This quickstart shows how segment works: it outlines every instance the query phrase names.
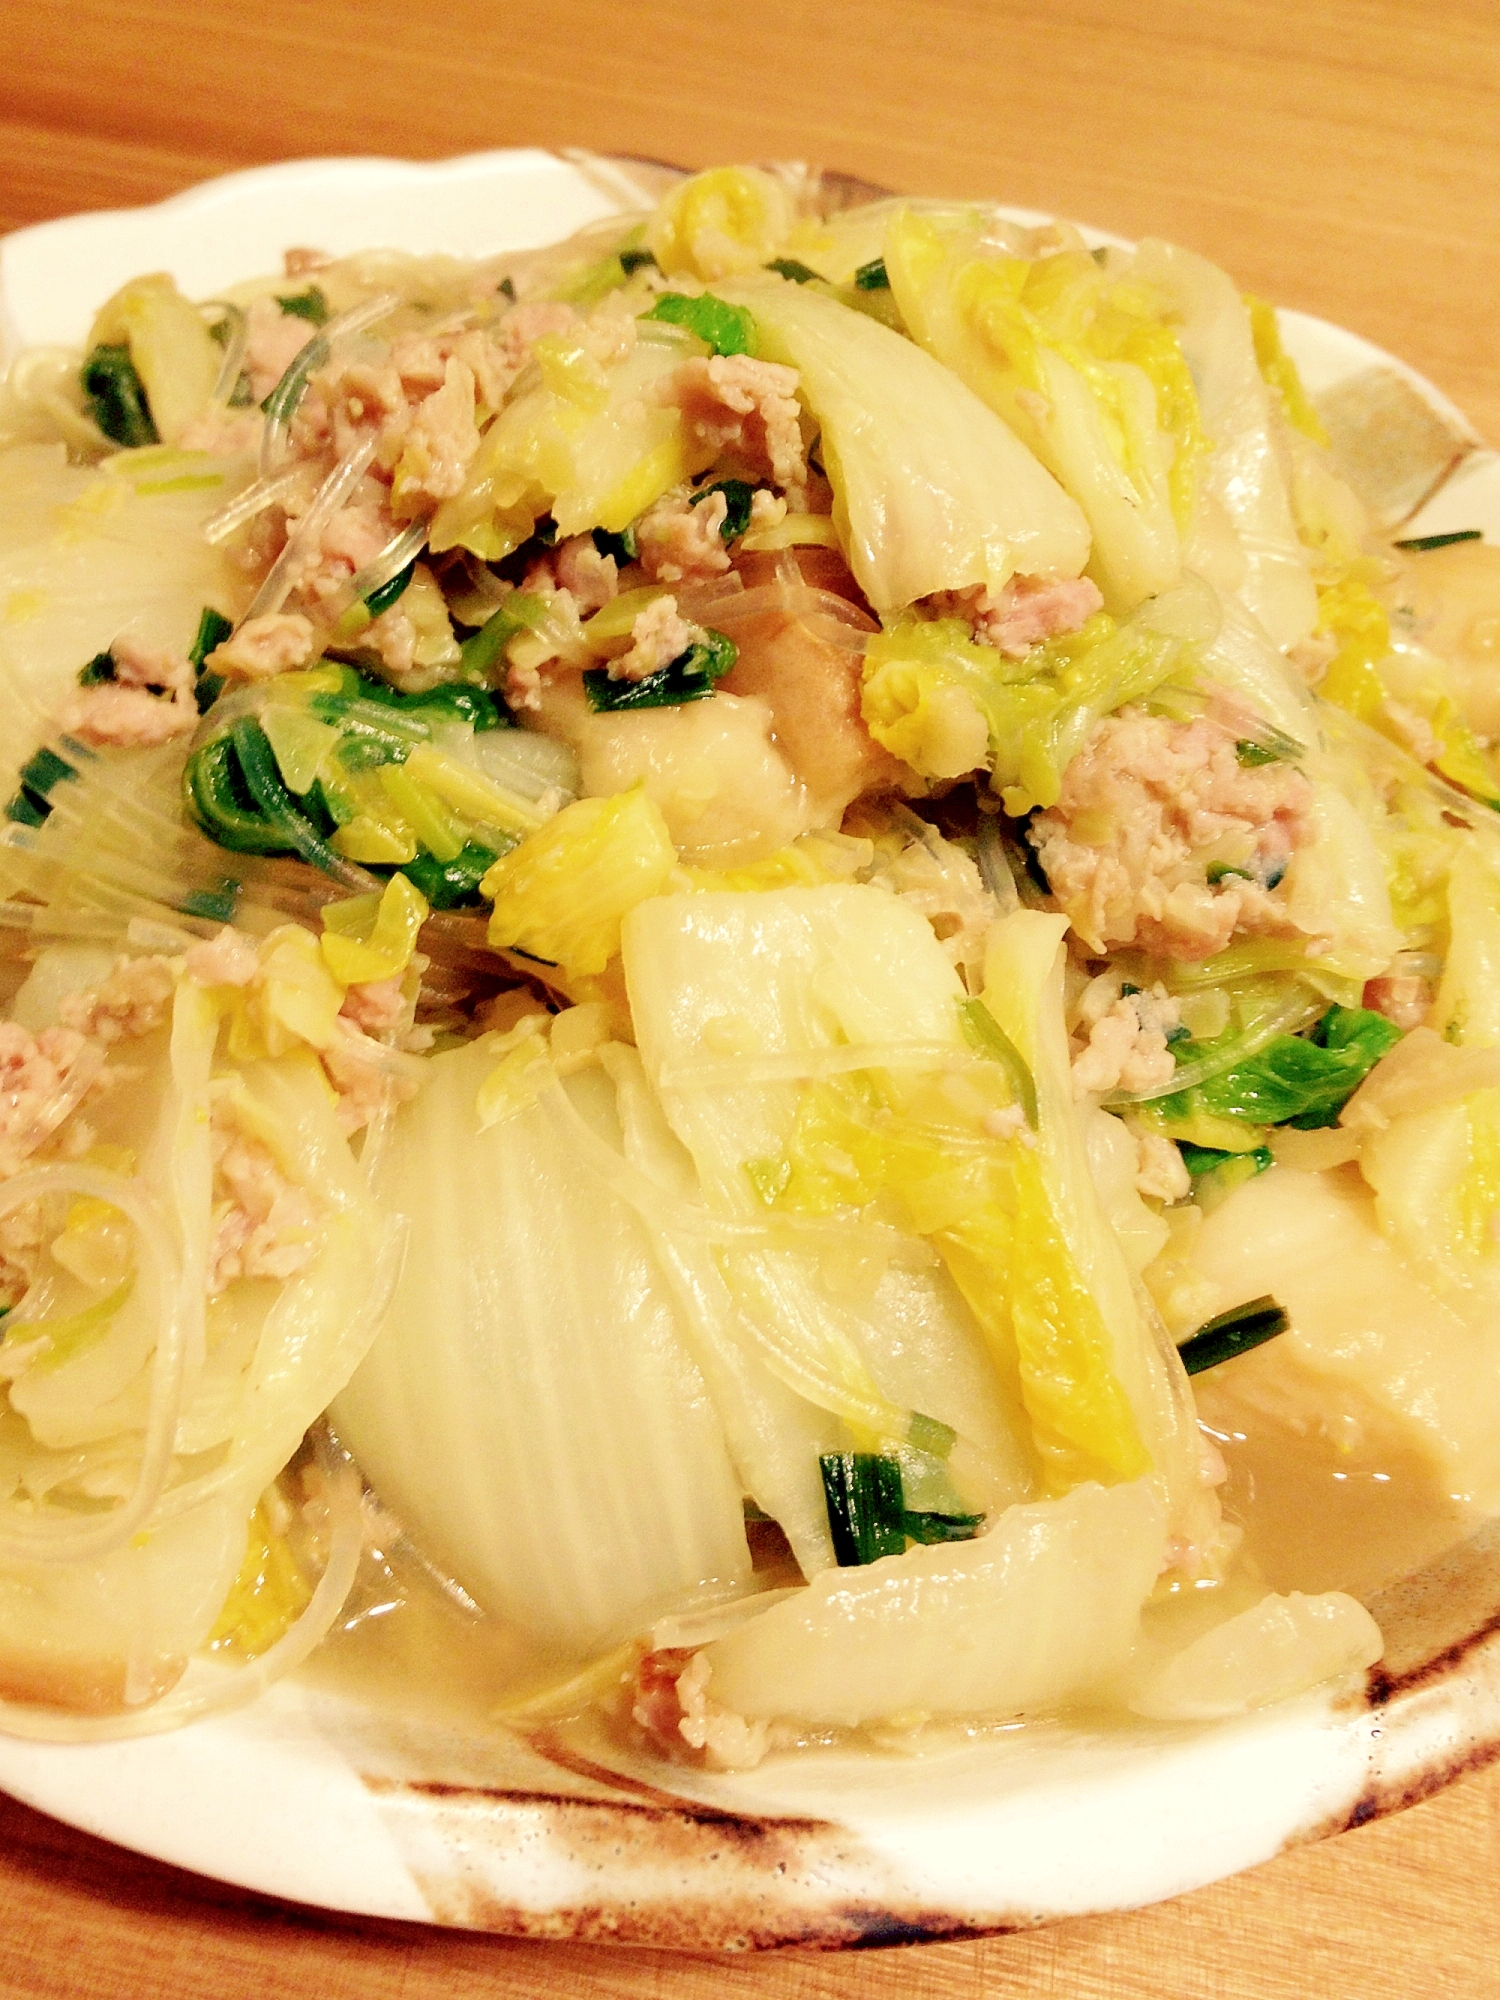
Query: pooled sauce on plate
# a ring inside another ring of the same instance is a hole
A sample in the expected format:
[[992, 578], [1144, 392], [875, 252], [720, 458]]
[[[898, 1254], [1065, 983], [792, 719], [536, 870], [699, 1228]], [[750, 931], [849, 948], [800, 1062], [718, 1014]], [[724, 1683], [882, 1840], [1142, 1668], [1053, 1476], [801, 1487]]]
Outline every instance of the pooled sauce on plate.
[[1338, 1588], [1364, 1600], [1463, 1538], [1477, 1521], [1473, 1510], [1444, 1491], [1435, 1466], [1398, 1425], [1372, 1414], [1361, 1419], [1356, 1440], [1346, 1443], [1312, 1418], [1300, 1427], [1236, 1397], [1231, 1383], [1202, 1385], [1198, 1396], [1200, 1416], [1229, 1468], [1229, 1480], [1221, 1490], [1226, 1517], [1245, 1529], [1240, 1559], [1257, 1567], [1271, 1591], [1318, 1593]]

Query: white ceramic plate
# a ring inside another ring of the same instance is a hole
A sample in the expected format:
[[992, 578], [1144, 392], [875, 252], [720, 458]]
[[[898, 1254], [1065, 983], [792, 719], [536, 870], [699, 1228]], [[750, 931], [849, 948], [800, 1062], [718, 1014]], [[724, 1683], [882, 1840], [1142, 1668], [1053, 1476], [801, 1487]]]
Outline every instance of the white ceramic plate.
[[[722, 1778], [477, 1732], [335, 1690], [315, 1677], [283, 1684], [248, 1711], [124, 1744], [54, 1747], [0, 1738], [0, 1786], [60, 1819], [149, 1855], [268, 1894], [344, 1911], [528, 1934], [704, 1948], [895, 1941], [1002, 1929], [1169, 1897], [1421, 1796], [1500, 1750], [1500, 1525], [1373, 1603], [1389, 1648], [1366, 1684], [1209, 1728], [1141, 1724], [1100, 1734], [1058, 1726], [1003, 1733], [914, 1759], [833, 1752], [770, 1760], [754, 1773]], [[346, 252], [370, 244], [474, 254], [547, 243], [619, 205], [619, 178], [539, 151], [509, 151], [422, 166], [374, 159], [299, 162], [226, 177], [152, 209], [80, 216], [21, 232], [0, 243], [0, 330], [6, 345], [81, 340], [95, 306], [131, 274], [165, 267], [196, 297], [278, 263], [289, 244]], [[1500, 541], [1500, 464], [1431, 385], [1354, 335], [1302, 315], [1286, 314], [1283, 331], [1312, 391], [1336, 401], [1361, 377], [1434, 444], [1434, 478], [1400, 507], [1423, 503], [1409, 533], [1479, 525]]]

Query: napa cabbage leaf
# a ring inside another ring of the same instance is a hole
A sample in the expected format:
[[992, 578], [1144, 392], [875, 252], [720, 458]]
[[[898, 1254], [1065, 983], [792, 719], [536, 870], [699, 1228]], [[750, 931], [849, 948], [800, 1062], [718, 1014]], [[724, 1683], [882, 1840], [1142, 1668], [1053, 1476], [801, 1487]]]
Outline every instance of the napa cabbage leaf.
[[1131, 265], [1132, 278], [1167, 299], [1181, 348], [1196, 384], [1203, 431], [1213, 444], [1203, 464], [1200, 507], [1183, 551], [1189, 565], [1211, 574], [1215, 565], [1211, 547], [1216, 526], [1227, 522], [1237, 548], [1241, 572], [1234, 591], [1280, 649], [1296, 644], [1313, 630], [1317, 611], [1309, 554], [1301, 542], [1278, 452], [1276, 430], [1280, 418], [1260, 369], [1250, 315], [1232, 281], [1212, 263], [1188, 251], [1152, 239], [1142, 243]]
[[950, 370], [903, 336], [811, 288], [768, 275], [720, 285], [723, 297], [753, 312], [762, 356], [798, 369], [800, 397], [820, 425], [823, 461], [834, 489], [834, 522], [854, 574], [876, 610], [894, 609], [937, 591], [987, 585], [998, 592], [1014, 573], [1076, 577], [1088, 556], [1088, 526], [1081, 512], [1018, 439]]
[[1058, 801], [1063, 772], [1097, 722], [1123, 704], [1149, 696], [1167, 680], [1191, 675], [1201, 655], [1178, 611], [1202, 612], [1203, 594], [1192, 589], [1166, 594], [1122, 624], [1106, 611], [1094, 614], [1076, 631], [1042, 642], [1017, 662], [976, 641], [959, 620], [897, 619], [867, 643], [861, 713], [876, 740], [926, 778], [942, 781], [985, 766], [1009, 813], [1018, 816]]
[[620, 1129], [609, 1079], [596, 1067], [557, 1083], [545, 1039], [532, 1038], [551, 1089], [514, 1096], [509, 1113], [483, 1126], [475, 1106], [498, 1060], [493, 1038], [433, 1057], [421, 1095], [401, 1112], [377, 1179], [383, 1208], [410, 1221], [402, 1275], [369, 1355], [335, 1405], [335, 1421], [373, 1484], [433, 1554], [487, 1610], [557, 1649], [577, 1655], [626, 1637], [651, 1617], [702, 1592], [743, 1590], [750, 1580], [739, 1488], [715, 1409], [691, 1355], [679, 1306], [640, 1218], [590, 1165], [589, 1141], [619, 1161]]
[[996, 411], [1079, 503], [1093, 533], [1090, 569], [1112, 610], [1122, 613], [1178, 581], [1182, 568], [1180, 540], [1195, 514], [1200, 466], [1208, 451], [1194, 385], [1164, 296], [1139, 281], [1125, 281], [1082, 251], [1062, 251], [1033, 261], [983, 248], [981, 221], [904, 211], [888, 227], [884, 256], [896, 300], [913, 335]]

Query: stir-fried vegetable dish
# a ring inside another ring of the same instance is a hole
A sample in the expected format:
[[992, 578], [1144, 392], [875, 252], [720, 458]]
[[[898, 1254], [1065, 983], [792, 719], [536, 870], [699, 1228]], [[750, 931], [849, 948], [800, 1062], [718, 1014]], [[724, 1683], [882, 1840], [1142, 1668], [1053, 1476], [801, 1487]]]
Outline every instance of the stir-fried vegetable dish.
[[[0, 1728], [59, 1737], [156, 1729], [252, 1695], [324, 1642], [347, 1645], [404, 1559], [532, 1649], [531, 1715], [582, 1706], [665, 1755], [735, 1769], [797, 1745], [1089, 1711], [1188, 1722], [1241, 1713], [1368, 1667], [1383, 1641], [1360, 1595], [1422, 1553], [1402, 1544], [1340, 1569], [1308, 1481], [1407, 1479], [1454, 1533], [1500, 1501], [1500, 555], [1473, 532], [1413, 536], [1346, 480], [1269, 309], [1183, 248], [1093, 248], [1069, 225], [1024, 230], [983, 203], [885, 200], [842, 210], [802, 171], [719, 167], [553, 247], [484, 260], [289, 251], [285, 270], [202, 302], [147, 274], [104, 302], [80, 350], [23, 353], [0, 393], [0, 779]], [[1263, 1526], [1298, 1510], [1312, 1556], [1281, 1562]], [[1303, 1487], [1280, 1489], [1268, 1437], [1301, 1453]]]

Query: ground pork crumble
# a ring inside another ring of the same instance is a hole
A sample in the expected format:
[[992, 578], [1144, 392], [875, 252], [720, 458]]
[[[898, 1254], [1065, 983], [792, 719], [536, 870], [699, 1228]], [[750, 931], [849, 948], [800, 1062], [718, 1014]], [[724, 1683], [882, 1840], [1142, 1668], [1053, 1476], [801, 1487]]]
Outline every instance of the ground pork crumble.
[[[74, 1160], [84, 1157], [96, 1141], [93, 1125], [79, 1114], [80, 1106], [94, 1094], [108, 1088], [117, 1073], [107, 1068], [107, 1051], [120, 1042], [154, 1032], [167, 1018], [175, 982], [170, 967], [161, 959], [121, 957], [100, 987], [65, 997], [59, 1009], [61, 1021], [34, 1034], [16, 1022], [0, 1022], [0, 1180], [12, 1178], [36, 1158]], [[0, 1299], [13, 1305], [33, 1283], [44, 1242], [39, 1205], [27, 1202], [0, 1220]]]
[[320, 649], [313, 623], [300, 613], [270, 613], [246, 620], [234, 633], [209, 655], [205, 665], [214, 673], [257, 681], [305, 667]]
[[705, 581], [729, 571], [731, 559], [720, 532], [727, 517], [727, 501], [724, 493], [712, 493], [694, 506], [687, 488], [678, 488], [661, 497], [637, 522], [635, 531], [640, 562], [652, 581]]
[[1123, 1090], [1136, 1096], [1170, 1082], [1176, 1066], [1167, 1039], [1180, 1022], [1180, 1004], [1160, 987], [1151, 992], [1122, 993], [1111, 1005], [1080, 1023], [1087, 1031], [1085, 1043], [1072, 1061], [1072, 1080], [1075, 1099]]
[[114, 678], [74, 689], [58, 717], [61, 730], [94, 747], [147, 747], [163, 743], [195, 728], [199, 718], [194, 692], [194, 668], [185, 654], [146, 644], [126, 633], [115, 640], [109, 650]]
[[522, 588], [530, 594], [553, 596], [566, 592], [581, 619], [600, 609], [618, 594], [618, 566], [614, 556], [600, 552], [590, 535], [582, 534], [566, 538], [528, 567]]
[[788, 507], [797, 512], [807, 505], [808, 471], [796, 394], [799, 378], [795, 369], [741, 355], [695, 358], [681, 364], [653, 390], [656, 402], [681, 409], [688, 434], [716, 457], [731, 449], [784, 494]]
[[986, 586], [934, 594], [924, 604], [935, 616], [959, 616], [973, 625], [975, 640], [993, 647], [1007, 658], [1020, 659], [1039, 642], [1078, 630], [1104, 603], [1098, 587], [1087, 577], [1066, 579], [1020, 576], [1012, 578], [998, 594]]
[[696, 1753], [707, 1769], [723, 1771], [749, 1769], [760, 1763], [771, 1746], [771, 1725], [763, 1720], [751, 1721], [714, 1701], [708, 1690], [712, 1667], [706, 1652], [664, 1648], [645, 1655], [638, 1666], [632, 1716], [660, 1748], [681, 1758], [685, 1749]]
[[1161, 1134], [1131, 1127], [1137, 1151], [1135, 1182], [1138, 1193], [1167, 1205], [1183, 1199], [1191, 1192], [1192, 1181], [1179, 1147], [1170, 1139]]
[[1059, 802], [1032, 821], [1031, 838], [1054, 895], [1091, 952], [1128, 945], [1182, 961], [1199, 961], [1223, 949], [1235, 933], [1301, 936], [1275, 889], [1294, 853], [1312, 838], [1312, 786], [1292, 764], [1281, 762], [1246, 767], [1239, 764], [1233, 729], [1207, 717], [1177, 722], [1130, 707], [1100, 723], [1064, 773]]
[[254, 939], [227, 924], [214, 939], [191, 946], [185, 955], [184, 968], [188, 975], [203, 985], [248, 986], [259, 970], [259, 955]]
[[[11, 1178], [35, 1158], [76, 1159], [86, 1156], [97, 1138], [91, 1124], [77, 1114], [80, 1104], [124, 1073], [109, 1067], [107, 1057], [118, 1045], [159, 1031], [170, 1018], [178, 966], [163, 955], [121, 956], [100, 985], [62, 998], [59, 1024], [34, 1033], [17, 1023], [0, 1021], [0, 1179]], [[310, 1262], [320, 1245], [323, 1209], [315, 1196], [292, 1183], [265, 1142], [241, 1126], [231, 1084], [215, 1085], [210, 1120], [214, 1172], [209, 1294], [215, 1297], [239, 1278], [287, 1278]], [[346, 992], [333, 1043], [318, 1052], [337, 1099], [338, 1124], [346, 1137], [364, 1128], [377, 1113], [416, 1094], [410, 1054], [431, 1044], [431, 1029], [413, 1026], [416, 982], [395, 978], [354, 984]], [[216, 937], [191, 945], [180, 963], [185, 974], [204, 986], [250, 988], [260, 972], [257, 941], [228, 925]], [[16, 1302], [34, 1281], [43, 1245], [40, 1209], [32, 1202], [0, 1219], [0, 1300]], [[419, 976], [428, 962], [417, 954], [412, 965]]]
[[1435, 998], [1435, 988], [1428, 978], [1411, 974], [1388, 974], [1368, 981], [1363, 989], [1362, 1004], [1365, 1008], [1380, 1013], [1405, 1033], [1424, 1025]]
[[170, 962], [157, 956], [121, 957], [100, 987], [65, 997], [57, 1010], [63, 1026], [106, 1047], [154, 1032], [166, 1022], [177, 982]]
[[102, 1052], [99, 1045], [69, 1026], [48, 1027], [35, 1036], [15, 1022], [0, 1022], [0, 1179], [13, 1176], [76, 1108], [100, 1072]]
[[321, 1239], [322, 1207], [308, 1191], [295, 1185], [282, 1170], [268, 1146], [240, 1126], [231, 1097], [219, 1095], [211, 1105], [210, 1124], [214, 1179], [208, 1293], [215, 1298], [235, 1280], [260, 1277], [286, 1279], [305, 1267], [317, 1253]]
[[703, 638], [703, 629], [680, 614], [675, 596], [669, 594], [654, 600], [636, 616], [631, 629], [631, 647], [609, 663], [610, 679], [640, 681], [658, 672]]

